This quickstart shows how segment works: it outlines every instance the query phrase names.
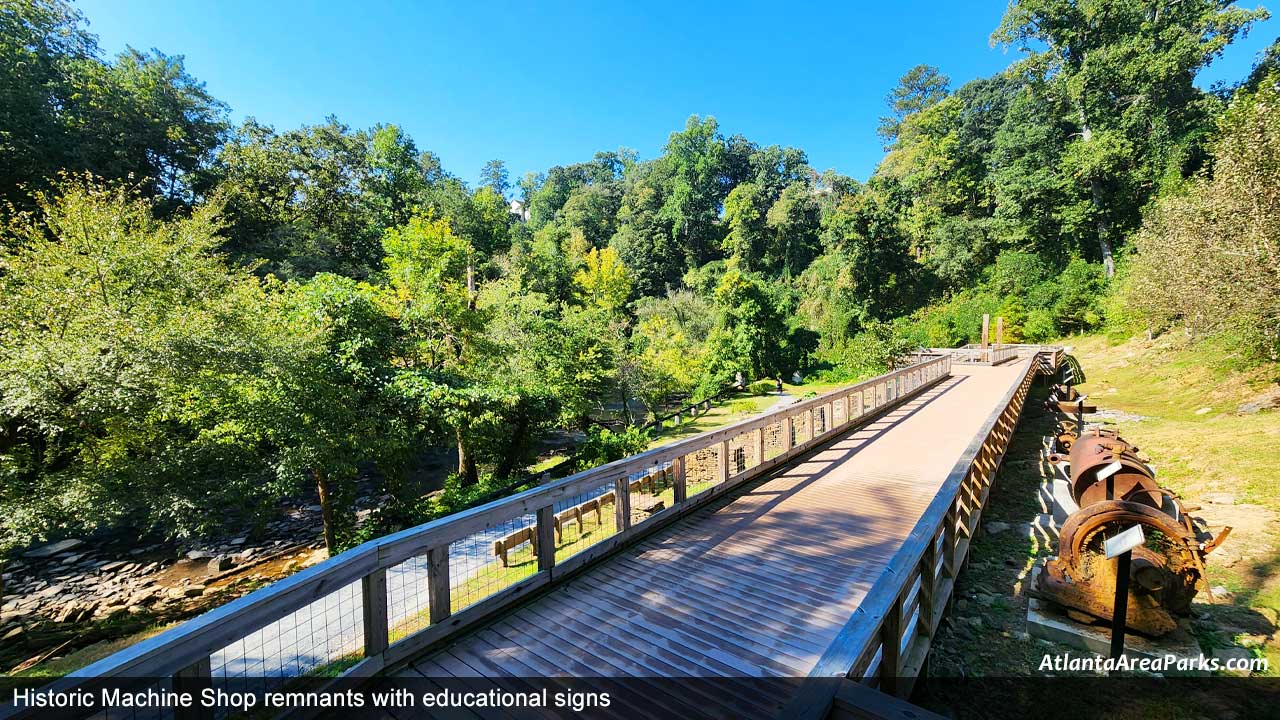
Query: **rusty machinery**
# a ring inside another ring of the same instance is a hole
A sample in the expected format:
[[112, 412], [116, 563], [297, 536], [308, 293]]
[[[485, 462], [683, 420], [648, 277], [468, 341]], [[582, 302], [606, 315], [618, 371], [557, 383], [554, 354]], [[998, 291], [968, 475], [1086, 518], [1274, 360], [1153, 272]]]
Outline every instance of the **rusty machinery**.
[[1126, 625], [1129, 629], [1155, 637], [1175, 629], [1178, 617], [1189, 613], [1192, 600], [1206, 585], [1204, 556], [1225, 539], [1231, 528], [1226, 528], [1216, 539], [1196, 527], [1177, 495], [1159, 486], [1146, 457], [1114, 431], [1092, 427], [1081, 434], [1083, 412], [1091, 411], [1073, 391], [1052, 399], [1046, 406], [1065, 415], [1069, 411], [1077, 416], [1072, 423], [1059, 425], [1050, 462], [1061, 462], [1063, 449], [1068, 451], [1070, 492], [1079, 509], [1068, 517], [1060, 531], [1058, 557], [1047, 562], [1029, 594], [1107, 621], [1111, 619], [1116, 583], [1116, 560], [1106, 560], [1103, 540], [1137, 524], [1143, 525], [1146, 543], [1133, 551]]

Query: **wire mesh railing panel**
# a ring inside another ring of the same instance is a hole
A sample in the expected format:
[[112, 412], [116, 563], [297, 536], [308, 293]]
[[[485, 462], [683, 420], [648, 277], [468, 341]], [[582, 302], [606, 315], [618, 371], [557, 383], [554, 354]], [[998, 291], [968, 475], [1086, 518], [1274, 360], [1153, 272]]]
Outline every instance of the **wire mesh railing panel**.
[[685, 457], [686, 469], [686, 496], [691, 497], [709, 489], [719, 482], [718, 462], [721, 445], [715, 444], [701, 449]]
[[450, 543], [448, 553], [451, 613], [456, 613], [490, 597], [538, 572], [537, 553], [537, 526], [535, 513], [527, 513], [490, 526], [484, 530]]
[[756, 431], [752, 430], [736, 435], [728, 440], [729, 461], [728, 474], [732, 477], [758, 465], [759, 461], [756, 445]]
[[291, 677], [335, 675], [359, 661], [363, 654], [364, 641], [361, 583], [357, 581], [341, 588], [275, 621], [210, 655], [211, 676], [214, 686], [246, 692], [254, 692], [283, 686]]
[[829, 410], [827, 405], [821, 405], [813, 409], [814, 427], [813, 432], [815, 437], [819, 436], [827, 432], [830, 428]]
[[430, 625], [428, 581], [428, 558], [424, 553], [386, 569], [389, 638], [392, 644]]
[[[556, 544], [555, 561], [559, 563], [617, 533], [615, 488], [613, 483], [607, 483], [556, 502], [553, 507], [555, 528], [554, 534]], [[672, 501], [667, 499], [668, 508]]]
[[785, 450], [785, 441], [783, 435], [783, 424], [780, 420], [764, 427], [763, 431], [764, 435], [764, 461], [782, 454]]
[[810, 412], [800, 412], [792, 416], [792, 432], [793, 436], [792, 445], [795, 446], [808, 441], [813, 437]]
[[849, 418], [847, 410], [848, 404], [848, 400], [843, 397], [833, 401], [831, 405], [832, 409], [832, 423], [833, 427], [838, 427], [848, 422]]

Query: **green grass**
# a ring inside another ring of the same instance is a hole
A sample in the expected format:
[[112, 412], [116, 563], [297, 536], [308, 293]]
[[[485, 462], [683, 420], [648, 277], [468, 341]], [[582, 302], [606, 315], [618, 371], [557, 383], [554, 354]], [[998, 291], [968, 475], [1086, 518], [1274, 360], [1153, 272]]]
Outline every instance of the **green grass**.
[[760, 396], [743, 393], [734, 393], [713, 404], [712, 408], [709, 412], [693, 417], [685, 417], [680, 425], [673, 427], [673, 421], [667, 421], [662, 430], [655, 435], [649, 446], [650, 449], [739, 422], [759, 414], [776, 404], [780, 398], [776, 395], [766, 395]]
[[[1139, 445], [1152, 459], [1162, 483], [1183, 495], [1194, 506], [1206, 492], [1234, 493], [1238, 505], [1221, 507], [1218, 511], [1244, 513], [1238, 504], [1249, 503], [1280, 515], [1280, 488], [1275, 487], [1277, 474], [1269, 457], [1280, 435], [1280, 410], [1240, 416], [1234, 410], [1260, 392], [1276, 377], [1276, 366], [1242, 370], [1227, 349], [1168, 340], [1111, 342], [1100, 336], [1067, 339], [1088, 380], [1080, 387], [1101, 410], [1124, 412], [1114, 423], [1124, 437]], [[1025, 586], [1035, 559], [1055, 552], [1053, 545], [1028, 538], [1015, 528], [1039, 513], [1036, 492], [1042, 474], [1037, 459], [1041, 436], [1050, 432], [1054, 419], [1038, 407], [1045, 390], [1039, 387], [1029, 400], [983, 515], [983, 524], [998, 520], [1015, 525], [1014, 531], [978, 535], [971, 548], [970, 564], [958, 579], [952, 615], [935, 639], [930, 668], [934, 676], [975, 678], [1039, 675], [1037, 664], [1044, 654], [1062, 650], [1025, 636]], [[1280, 533], [1274, 521], [1234, 535], [1225, 542], [1254, 550], [1255, 558], [1222, 568], [1219, 553], [1209, 555], [1209, 582], [1235, 592], [1231, 601], [1221, 604], [1195, 603], [1193, 629], [1206, 651], [1238, 639], [1240, 627], [1262, 634], [1274, 633], [1280, 589]], [[1117, 705], [1101, 694], [1073, 699], [1072, 710], [1085, 717], [1102, 712], [1113, 718], [1192, 718], [1217, 716], [1219, 697], [1149, 698]], [[915, 701], [958, 717], [993, 717], [992, 708], [1015, 708], [1017, 687], [949, 683], [944, 694], [918, 696]], [[1253, 651], [1270, 659], [1273, 675], [1280, 665], [1273, 641]]]
[[[673, 426], [673, 421], [667, 421], [662, 430], [655, 435], [649, 450], [682, 439], [730, 425], [760, 414], [776, 405], [780, 399], [777, 394], [757, 395], [746, 393], [734, 393], [713, 404], [712, 408], [708, 413], [692, 418], [686, 417], [679, 426]], [[796, 385], [784, 383], [784, 391], [794, 398], [800, 399], [821, 395], [845, 387], [853, 383], [815, 383]]]
[[[1206, 493], [1232, 493], [1237, 505], [1256, 505], [1271, 513], [1272, 521], [1247, 527], [1237, 523], [1235, 532], [1224, 543], [1223, 550], [1250, 547], [1252, 557], [1227, 567], [1222, 561], [1222, 550], [1208, 557], [1209, 584], [1224, 586], [1234, 594], [1230, 603], [1205, 607], [1213, 625], [1229, 629], [1206, 631], [1200, 636], [1219, 645], [1240, 635], [1230, 628], [1245, 628], [1256, 634], [1265, 629], [1259, 614], [1273, 623], [1280, 612], [1280, 529], [1273, 519], [1280, 518], [1280, 485], [1274, 455], [1280, 437], [1280, 411], [1270, 410], [1244, 416], [1235, 411], [1276, 381], [1278, 368], [1274, 364], [1242, 370], [1230, 347], [1212, 343], [1192, 345], [1176, 338], [1113, 343], [1101, 337], [1073, 338], [1074, 352], [1085, 368], [1087, 382], [1080, 387], [1102, 409], [1115, 409], [1143, 417], [1139, 420], [1120, 420], [1115, 425], [1123, 437], [1139, 446], [1152, 460], [1161, 484], [1179, 493], [1189, 504], [1200, 505]], [[1280, 648], [1271, 641], [1259, 650], [1270, 660], [1273, 675], [1280, 672]], [[1242, 516], [1246, 509], [1233, 509]]]
[[181, 623], [175, 622], [158, 624], [109, 640], [102, 640], [59, 657], [45, 661], [28, 669], [12, 674], [11, 677], [50, 678], [60, 677], [89, 665], [137, 643], [146, 640]]

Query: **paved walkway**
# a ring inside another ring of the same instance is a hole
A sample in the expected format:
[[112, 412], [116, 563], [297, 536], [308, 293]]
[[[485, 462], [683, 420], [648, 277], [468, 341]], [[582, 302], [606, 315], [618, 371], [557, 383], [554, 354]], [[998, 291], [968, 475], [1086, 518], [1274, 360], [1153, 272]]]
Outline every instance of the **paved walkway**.
[[[870, 425], [853, 432], [728, 501], [696, 513], [437, 652], [415, 661], [404, 673], [411, 676], [440, 677], [496, 676], [797, 677], [807, 674], [868, 591], [997, 403], [1025, 372], [1024, 362], [994, 367], [953, 366], [953, 376]], [[765, 711], [776, 699], [747, 693], [715, 699], [729, 715]]]

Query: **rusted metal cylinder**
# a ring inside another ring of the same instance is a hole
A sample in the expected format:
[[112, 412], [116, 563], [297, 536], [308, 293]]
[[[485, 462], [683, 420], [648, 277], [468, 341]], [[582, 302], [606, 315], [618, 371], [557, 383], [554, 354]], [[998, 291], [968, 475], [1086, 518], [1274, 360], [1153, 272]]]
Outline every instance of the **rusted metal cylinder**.
[[[1070, 448], [1071, 488], [1073, 498], [1080, 508], [1110, 500], [1120, 500], [1142, 504], [1158, 510], [1162, 508], [1163, 494], [1150, 467], [1137, 456], [1137, 448], [1110, 431], [1090, 431], [1075, 439]], [[1118, 470], [1110, 470], [1114, 463], [1120, 464]]]

